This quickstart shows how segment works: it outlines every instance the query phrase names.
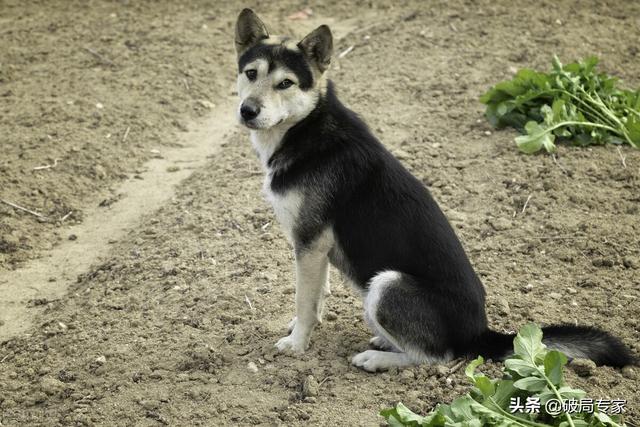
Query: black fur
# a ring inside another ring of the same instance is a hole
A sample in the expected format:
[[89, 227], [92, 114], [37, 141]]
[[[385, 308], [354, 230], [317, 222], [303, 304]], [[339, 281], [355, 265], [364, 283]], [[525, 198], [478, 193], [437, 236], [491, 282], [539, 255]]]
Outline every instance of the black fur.
[[313, 76], [310, 68], [302, 52], [288, 49], [283, 45], [279, 44], [274, 44], [258, 43], [242, 54], [239, 59], [239, 72], [242, 72], [245, 66], [258, 58], [266, 60], [269, 64], [269, 72], [273, 71], [278, 65], [284, 66], [296, 75], [300, 89], [305, 90], [310, 88], [313, 84]]
[[[372, 277], [384, 270], [402, 271], [402, 280], [387, 291], [376, 315], [381, 325], [395, 337], [409, 345], [418, 346], [429, 355], [442, 356], [450, 352], [455, 356], [473, 356], [480, 354], [488, 358], [501, 359], [511, 351], [513, 336], [491, 331], [487, 326], [484, 289], [453, 229], [424, 185], [403, 167], [372, 134], [364, 122], [337, 99], [331, 82], [312, 113], [286, 133], [280, 146], [268, 161], [273, 171], [271, 186], [272, 192], [281, 193], [294, 189], [303, 193], [305, 202], [294, 231], [297, 251], [304, 250], [328, 225], [332, 226], [337, 248], [330, 253], [330, 260], [360, 287], [366, 290]], [[605, 332], [588, 327], [555, 326], [544, 329], [545, 340], [582, 352], [599, 364], [621, 366], [634, 362], [631, 353], [620, 341]], [[277, 57], [275, 48], [264, 46], [246, 55], [261, 55], [266, 52]]]

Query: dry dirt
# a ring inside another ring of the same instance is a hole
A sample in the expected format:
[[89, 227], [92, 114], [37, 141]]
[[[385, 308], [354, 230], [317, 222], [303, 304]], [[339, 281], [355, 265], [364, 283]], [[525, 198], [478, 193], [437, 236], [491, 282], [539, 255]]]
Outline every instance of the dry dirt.
[[[515, 7], [509, 2], [313, 2], [313, 18], [296, 22], [286, 17], [308, 5], [294, 1], [230, 3], [35, 2], [0, 1], [0, 197], [43, 214], [46, 221], [0, 203], [0, 288], [46, 288], [45, 283], [16, 282], [24, 268], [47, 265], [51, 252], [94, 235], [72, 231], [88, 222], [108, 224], [121, 199], [120, 183], [145, 177], [145, 161], [181, 146], [190, 129], [202, 129], [221, 106], [231, 106], [235, 75], [232, 30], [239, 9], [251, 5], [276, 32], [301, 35], [310, 28], [326, 21], [337, 30], [336, 52], [354, 49], [332, 65], [331, 75], [343, 100], [363, 116], [387, 146], [429, 187], [454, 225], [487, 288], [489, 321], [495, 329], [514, 330], [530, 320], [541, 323], [577, 322], [613, 331], [639, 354], [640, 326], [640, 152], [627, 147], [560, 148], [557, 158], [523, 155], [515, 149], [512, 131], [492, 131], [483, 118], [478, 95], [522, 66], [546, 69], [553, 52], [566, 60], [597, 54], [604, 69], [636, 88], [640, 83], [637, 41], [640, 37], [640, 4], [632, 2], [545, 2]], [[273, 344], [284, 334], [293, 309], [293, 258], [268, 206], [260, 197], [261, 172], [243, 129], [222, 137], [212, 132], [212, 142], [221, 148], [175, 188], [167, 188], [167, 199], [159, 208], [137, 212], [121, 235], [96, 248], [101, 260], [87, 267], [60, 296], [13, 300], [27, 307], [34, 325], [0, 343], [0, 425], [379, 425], [378, 410], [400, 401], [422, 413], [467, 391], [464, 375], [435, 365], [371, 375], [349, 366], [349, 356], [366, 348], [369, 335], [362, 320], [359, 297], [335, 273], [325, 321], [315, 332], [310, 350], [301, 358], [275, 354]], [[569, 381], [596, 397], [627, 398], [627, 422], [639, 424], [640, 404], [638, 372], [601, 367], [588, 377], [578, 377], [569, 369]], [[16, 324], [0, 315], [0, 336]], [[66, 284], [69, 277], [57, 277], [52, 264], [50, 282]], [[491, 363], [483, 370], [495, 374], [500, 365]], [[311, 393], [302, 384], [312, 375]], [[185, 165], [167, 167], [167, 174]]]

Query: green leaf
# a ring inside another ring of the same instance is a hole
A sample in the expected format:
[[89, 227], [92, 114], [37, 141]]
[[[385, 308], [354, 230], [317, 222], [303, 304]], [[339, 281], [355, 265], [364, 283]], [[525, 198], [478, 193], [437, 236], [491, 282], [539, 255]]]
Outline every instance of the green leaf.
[[568, 386], [563, 386], [558, 389], [558, 391], [563, 398], [564, 399], [579, 399], [583, 398], [586, 394], [583, 390], [577, 389], [572, 388]]
[[534, 392], [540, 392], [546, 387], [547, 383], [545, 379], [534, 377], [527, 377], [516, 381], [513, 385], [517, 388], [523, 390]]
[[563, 366], [567, 364], [567, 359], [565, 355], [558, 351], [552, 350], [547, 353], [544, 359], [544, 366], [546, 375], [555, 386], [559, 386], [563, 380]]
[[514, 386], [512, 380], [499, 380], [496, 385], [496, 389], [495, 393], [492, 398], [494, 402], [502, 408], [505, 409], [508, 407], [511, 397], [515, 394], [517, 390]]
[[534, 362], [537, 356], [544, 352], [546, 347], [542, 342], [542, 331], [538, 325], [531, 323], [521, 328], [514, 340], [514, 352], [523, 359], [529, 361]]
[[546, 151], [551, 152], [555, 151], [554, 141], [556, 136], [549, 132], [539, 124], [533, 121], [530, 121], [525, 125], [526, 135], [519, 136], [514, 139], [519, 149], [524, 152], [529, 154], [537, 152], [544, 148]]
[[531, 375], [538, 370], [530, 361], [519, 359], [511, 358], [506, 360], [505, 360], [504, 364], [507, 369], [516, 373], [522, 377], [526, 377]]
[[466, 366], [465, 370], [465, 374], [472, 382], [473, 384], [475, 381], [475, 369], [479, 366], [484, 363], [484, 360], [482, 356], [478, 356], [477, 358], [472, 361]]

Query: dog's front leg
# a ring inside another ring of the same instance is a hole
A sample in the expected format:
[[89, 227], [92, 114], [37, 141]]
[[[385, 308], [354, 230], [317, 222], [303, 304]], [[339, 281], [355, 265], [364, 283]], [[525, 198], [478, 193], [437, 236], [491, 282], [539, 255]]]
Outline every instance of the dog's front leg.
[[296, 293], [295, 297], [296, 309], [296, 320], [290, 335], [279, 340], [275, 346], [281, 351], [290, 350], [296, 352], [303, 352], [308, 348], [311, 334], [314, 328], [321, 320], [321, 309], [327, 284], [328, 274], [328, 261], [327, 251], [320, 248], [296, 250]]

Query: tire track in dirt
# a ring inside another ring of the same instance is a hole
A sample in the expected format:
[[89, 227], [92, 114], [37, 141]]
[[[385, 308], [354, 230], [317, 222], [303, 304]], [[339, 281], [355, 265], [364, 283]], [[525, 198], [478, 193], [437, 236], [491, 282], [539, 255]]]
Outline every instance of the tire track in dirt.
[[105, 258], [108, 254], [112, 243], [126, 236], [128, 231], [138, 226], [144, 214], [154, 211], [171, 199], [177, 185], [206, 163], [237, 125], [233, 116], [234, 106], [232, 99], [227, 98], [214, 108], [205, 120], [193, 123], [181, 137], [177, 147], [166, 150], [143, 166], [144, 172], [124, 182], [116, 192], [118, 199], [106, 208], [97, 206], [87, 211], [86, 219], [80, 224], [69, 227], [66, 231], [69, 236], [77, 236], [71, 240], [67, 240], [55, 248], [46, 256], [31, 261], [24, 267], [17, 270], [0, 273], [0, 342], [29, 330], [38, 311], [35, 307], [44, 306], [44, 302], [62, 297], [77, 276], [87, 271], [91, 265]]

